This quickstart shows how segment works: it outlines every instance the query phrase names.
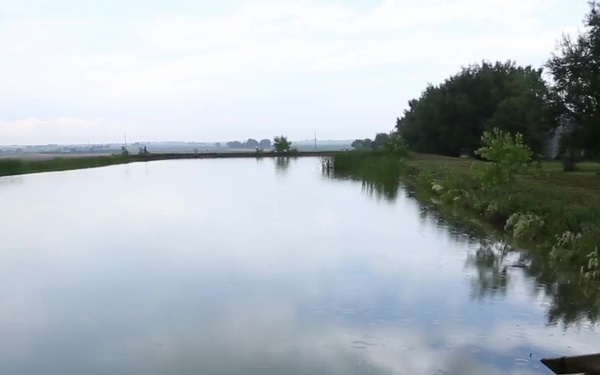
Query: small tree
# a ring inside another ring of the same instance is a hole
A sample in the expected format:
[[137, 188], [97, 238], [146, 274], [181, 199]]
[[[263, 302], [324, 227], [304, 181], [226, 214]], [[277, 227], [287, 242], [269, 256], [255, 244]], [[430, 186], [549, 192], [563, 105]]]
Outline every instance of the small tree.
[[284, 136], [282, 135], [280, 136], [275, 136], [274, 138], [273, 147], [275, 152], [278, 153], [286, 153], [290, 151], [292, 143]]
[[408, 148], [405, 141], [399, 133], [400, 132], [392, 132], [388, 137], [387, 141], [384, 143], [382, 145], [383, 150], [388, 153], [401, 158], [408, 156]]
[[485, 146], [478, 149], [475, 153], [489, 162], [483, 165], [475, 164], [482, 187], [486, 190], [494, 190], [492, 189], [512, 191], [515, 175], [528, 169], [532, 166], [532, 160], [533, 153], [523, 140], [523, 136], [519, 133], [512, 135], [497, 128], [483, 133], [482, 140]]

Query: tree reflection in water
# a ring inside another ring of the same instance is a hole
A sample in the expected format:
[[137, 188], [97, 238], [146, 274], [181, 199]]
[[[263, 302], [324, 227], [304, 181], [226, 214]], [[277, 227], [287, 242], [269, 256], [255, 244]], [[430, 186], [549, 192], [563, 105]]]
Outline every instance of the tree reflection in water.
[[275, 158], [275, 163], [276, 171], [281, 173], [285, 173], [289, 170], [291, 158], [288, 156], [279, 156]]
[[482, 299], [487, 297], [492, 298], [506, 295], [510, 274], [508, 271], [507, 256], [511, 250], [510, 246], [505, 243], [482, 240], [478, 249], [473, 253], [467, 255], [466, 266], [475, 269], [476, 275], [471, 281], [472, 290], [471, 294], [473, 298]]
[[350, 174], [338, 174], [333, 170], [324, 170], [324, 174], [327, 178], [360, 181], [362, 185], [362, 191], [372, 197], [392, 202], [396, 200], [400, 191], [404, 191], [405, 197], [419, 201], [421, 220], [433, 220], [437, 227], [444, 229], [453, 240], [477, 245], [475, 252], [467, 255], [465, 262], [466, 268], [475, 272], [471, 280], [471, 296], [479, 300], [505, 298], [512, 281], [522, 279], [515, 276], [519, 273], [533, 282], [526, 283], [531, 288], [530, 293], [532, 299], [537, 298], [541, 292], [548, 306], [546, 313], [548, 325], [568, 327], [589, 324], [596, 324], [600, 319], [600, 284], [584, 278], [577, 269], [569, 269], [568, 265], [548, 261], [548, 253], [534, 250], [525, 250], [516, 248], [503, 238], [502, 232], [487, 227], [463, 212], [458, 214], [450, 207], [433, 203], [431, 197], [423, 196], [408, 188], [400, 188], [400, 178], [391, 173], [390, 178], [370, 179]]

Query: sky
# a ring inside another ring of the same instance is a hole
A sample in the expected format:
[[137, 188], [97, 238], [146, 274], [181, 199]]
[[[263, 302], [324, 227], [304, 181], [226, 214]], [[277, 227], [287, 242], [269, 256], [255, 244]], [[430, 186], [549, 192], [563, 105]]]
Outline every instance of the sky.
[[130, 141], [219, 141], [270, 138], [281, 133], [295, 140], [312, 138], [315, 131], [319, 139], [349, 139], [371, 137], [377, 132], [390, 131], [410, 100], [418, 96], [428, 83], [438, 83], [470, 63], [511, 59], [523, 65], [541, 66], [556, 48], [556, 43], [563, 33], [576, 33], [588, 9], [587, 0], [292, 0], [211, 0], [165, 1], [151, 0], [0, 0], [0, 144], [94, 143], [121, 142], [125, 133]]

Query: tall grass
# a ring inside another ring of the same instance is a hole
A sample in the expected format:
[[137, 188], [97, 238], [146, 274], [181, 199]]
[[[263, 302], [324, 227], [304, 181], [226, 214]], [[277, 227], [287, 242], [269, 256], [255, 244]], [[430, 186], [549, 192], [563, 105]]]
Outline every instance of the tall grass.
[[19, 175], [23, 174], [78, 169], [92, 168], [125, 163], [129, 161], [127, 157], [120, 155], [112, 155], [113, 156], [82, 157], [56, 158], [45, 160], [4, 159], [0, 159], [0, 176]]
[[324, 169], [332, 169], [337, 176], [350, 175], [359, 176], [366, 179], [378, 180], [379, 179], [395, 179], [399, 178], [403, 163], [402, 159], [384, 152], [376, 150], [372, 150], [364, 151], [360, 150], [358, 151], [353, 151], [336, 154], [323, 160], [323, 165]]
[[322, 164], [324, 173], [333, 178], [344, 179], [349, 179], [360, 181], [363, 189], [367, 194], [390, 201], [396, 199], [398, 192], [402, 168], [404, 164], [402, 159], [398, 157], [382, 151], [376, 150], [358, 150], [338, 154], [323, 159]]

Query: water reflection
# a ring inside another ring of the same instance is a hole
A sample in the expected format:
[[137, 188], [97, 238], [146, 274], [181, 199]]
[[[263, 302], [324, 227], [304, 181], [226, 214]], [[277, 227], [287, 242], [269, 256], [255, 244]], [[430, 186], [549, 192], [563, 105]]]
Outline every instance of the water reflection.
[[[325, 180], [315, 169], [315, 159], [298, 159], [280, 175], [276, 164], [239, 159], [175, 161], [128, 165], [129, 177], [124, 179], [122, 166], [24, 177], [20, 186], [0, 186], [0, 206], [12, 216], [0, 226], [2, 242], [0, 277], [0, 374], [182, 374], [336, 374], [547, 374], [537, 359], [544, 356], [588, 353], [597, 349], [597, 333], [592, 326], [579, 330], [545, 325], [551, 299], [530, 280], [535, 260], [519, 259], [519, 252], [499, 245], [465, 216], [442, 213], [427, 202], [419, 203], [402, 187], [388, 204], [378, 204], [355, 180]], [[505, 269], [508, 278], [498, 278]]]
[[291, 158], [292, 157], [275, 157], [275, 163], [276, 171], [280, 173], [284, 174], [288, 171], [290, 166]]
[[340, 172], [332, 168], [323, 168], [322, 172], [325, 177], [329, 179], [348, 180], [360, 182], [362, 191], [366, 194], [379, 200], [384, 200], [392, 203], [397, 200], [400, 189], [400, 176], [396, 173], [387, 174], [381, 178], [375, 179], [370, 179], [348, 173]]
[[466, 263], [467, 267], [473, 267], [476, 271], [476, 275], [472, 280], [472, 296], [477, 299], [490, 298], [496, 298], [499, 296], [505, 296], [507, 291], [507, 287], [511, 274], [507, 272], [508, 268], [506, 261], [507, 256], [512, 249], [507, 243], [500, 241], [495, 241], [483, 240], [477, 250], [473, 253], [467, 255]]
[[366, 195], [380, 199], [385, 199], [392, 202], [398, 199], [399, 191], [403, 192], [405, 197], [419, 202], [419, 218], [423, 226], [434, 225], [454, 241], [476, 244], [476, 249], [465, 256], [465, 266], [476, 272], [470, 279], [472, 299], [494, 301], [506, 297], [512, 279], [533, 281], [525, 284], [529, 289], [528, 297], [536, 300], [542, 297], [546, 312], [547, 324], [552, 326], [559, 325], [563, 327], [597, 324], [600, 317], [600, 284], [583, 278], [576, 270], [562, 268], [555, 263], [549, 263], [547, 254], [531, 251], [521, 251], [513, 247], [504, 239], [501, 231], [483, 225], [466, 213], [442, 206], [430, 196], [417, 194], [414, 190], [403, 186], [398, 179], [372, 180], [359, 175], [345, 174], [337, 174], [332, 171], [324, 174], [329, 178], [361, 181], [362, 190]]
[[0, 185], [10, 185], [21, 184], [23, 180], [23, 177], [21, 176], [0, 176]]

